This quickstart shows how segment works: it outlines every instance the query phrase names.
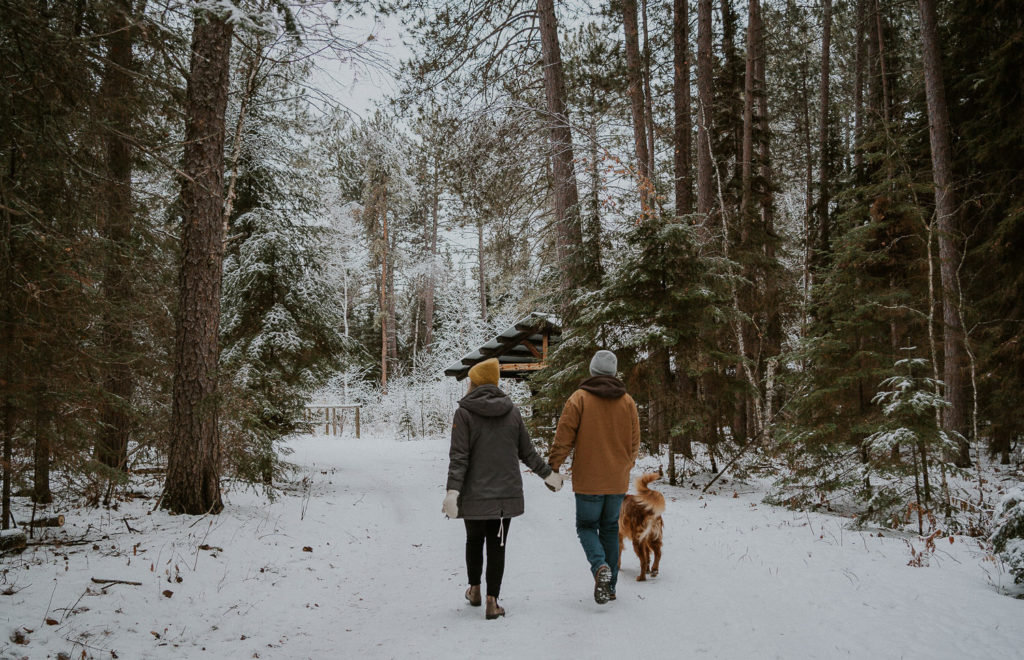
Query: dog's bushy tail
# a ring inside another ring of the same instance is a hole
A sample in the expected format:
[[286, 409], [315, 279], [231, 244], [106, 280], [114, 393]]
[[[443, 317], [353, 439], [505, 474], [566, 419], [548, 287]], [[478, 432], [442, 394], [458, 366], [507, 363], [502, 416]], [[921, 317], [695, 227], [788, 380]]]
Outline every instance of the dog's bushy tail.
[[634, 485], [638, 494], [642, 496], [652, 492], [650, 488], [648, 487], [650, 483], [660, 478], [661, 474], [657, 472], [650, 472], [638, 477], [634, 481]]

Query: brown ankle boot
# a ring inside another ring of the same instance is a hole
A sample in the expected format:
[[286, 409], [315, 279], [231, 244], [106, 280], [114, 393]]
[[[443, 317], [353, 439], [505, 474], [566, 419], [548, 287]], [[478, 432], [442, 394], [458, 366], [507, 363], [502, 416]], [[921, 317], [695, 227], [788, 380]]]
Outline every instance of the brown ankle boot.
[[485, 617], [489, 620], [498, 618], [505, 615], [505, 610], [497, 604], [497, 599], [491, 596], [487, 596], [486, 601], [486, 612]]
[[465, 596], [471, 606], [477, 607], [481, 605], [481, 594], [480, 585], [472, 585], [466, 590]]

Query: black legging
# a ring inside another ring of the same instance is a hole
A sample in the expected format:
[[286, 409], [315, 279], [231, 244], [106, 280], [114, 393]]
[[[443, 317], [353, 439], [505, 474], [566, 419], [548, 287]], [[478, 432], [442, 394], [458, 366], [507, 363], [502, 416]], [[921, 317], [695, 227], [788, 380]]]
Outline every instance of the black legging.
[[483, 547], [486, 539], [487, 553], [486, 580], [487, 584], [486, 595], [498, 598], [504, 570], [505, 556], [504, 541], [507, 537], [510, 518], [503, 519], [473, 520], [464, 520], [467, 535], [466, 544], [466, 563], [470, 585], [480, 585], [483, 566]]

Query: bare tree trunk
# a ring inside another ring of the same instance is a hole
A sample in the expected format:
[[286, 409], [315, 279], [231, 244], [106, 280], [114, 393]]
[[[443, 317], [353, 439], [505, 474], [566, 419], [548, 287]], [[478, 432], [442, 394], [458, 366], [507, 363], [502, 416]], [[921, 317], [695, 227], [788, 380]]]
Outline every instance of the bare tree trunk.
[[[767, 237], [775, 236], [774, 221], [774, 196], [770, 138], [770, 129], [766, 72], [766, 51], [762, 9], [760, 0], [754, 0], [752, 26], [755, 36], [754, 78], [755, 82], [755, 124], [759, 130], [755, 141], [760, 181], [758, 191], [763, 229]], [[767, 319], [765, 331], [765, 350], [762, 356], [770, 358], [780, 353], [783, 339], [782, 318], [780, 312], [778, 278], [773, 272], [767, 272], [764, 282], [764, 303], [767, 307]], [[763, 248], [767, 263], [774, 265], [776, 261], [776, 246], [769, 238]], [[771, 406], [772, 391], [766, 391], [766, 403]]]
[[809, 67], [806, 61], [801, 61], [800, 81], [802, 113], [802, 122], [801, 131], [804, 143], [805, 165], [804, 179], [805, 195], [805, 202], [803, 228], [804, 251], [803, 258], [803, 292], [804, 310], [803, 327], [805, 330], [809, 322], [808, 311], [810, 304], [810, 293], [814, 280], [814, 274], [812, 266], [814, 262], [813, 252], [815, 243], [814, 236], [814, 200], [813, 155], [810, 120], [810, 94], [808, 82], [809, 76]]
[[828, 151], [830, 96], [830, 73], [831, 21], [832, 5], [831, 0], [823, 0], [823, 20], [820, 95], [819, 138], [819, 191], [818, 214], [818, 248], [823, 259], [830, 249], [829, 223], [830, 185], [830, 167]]
[[876, 37], [877, 53], [879, 65], [879, 75], [881, 95], [881, 108], [883, 120], [887, 126], [890, 121], [891, 100], [886, 59], [885, 36], [884, 26], [885, 22], [878, 0], [873, 0]]
[[378, 193], [381, 198], [380, 206], [376, 211], [380, 214], [379, 219], [382, 233], [381, 242], [381, 274], [379, 296], [379, 310], [381, 322], [381, 387], [384, 394], [388, 393], [388, 339], [390, 330], [388, 309], [389, 249], [390, 245], [388, 233], [386, 190], [386, 179]]
[[746, 45], [742, 134], [741, 153], [741, 197], [739, 222], [745, 225], [745, 217], [749, 210], [752, 184], [754, 88], [756, 45], [755, 40], [757, 36], [754, 23], [756, 14], [756, 0], [748, 0], [748, 23], [746, 37]]
[[625, 39], [625, 51], [627, 66], [628, 91], [633, 125], [634, 147], [638, 170], [638, 183], [642, 217], [653, 215], [651, 200], [651, 183], [649, 165], [649, 155], [646, 131], [644, 90], [638, 36], [637, 7], [636, 0], [623, 0], [622, 5]]
[[960, 313], [961, 293], [958, 275], [961, 253], [952, 167], [949, 118], [946, 104], [934, 0], [918, 0], [921, 19], [922, 50], [936, 208], [943, 309], [944, 376], [946, 397], [950, 404], [943, 416], [944, 427], [947, 432], [961, 434], [960, 449], [956, 462], [959, 467], [971, 465], [967, 436], [966, 407], [967, 403], [964, 373], [964, 334]]
[[[13, 520], [11, 508], [12, 481], [13, 475], [13, 463], [14, 410], [10, 395], [4, 396], [3, 417], [3, 446], [2, 469], [3, 475], [2, 498], [2, 512], [0, 512], [0, 529], [9, 529]], [[11, 375], [9, 352], [5, 367], [6, 377]], [[8, 330], [5, 334], [7, 339], [11, 338], [12, 333]], [[5, 379], [5, 383], [10, 383], [10, 379]], [[8, 323], [8, 328], [12, 327]]]
[[857, 0], [856, 11], [856, 34], [854, 100], [854, 143], [853, 164], [858, 176], [863, 166], [863, 99], [865, 56], [865, 6], [866, 0]]
[[49, 504], [53, 499], [50, 487], [50, 471], [51, 449], [50, 439], [51, 423], [51, 413], [49, 407], [52, 403], [42, 390], [37, 390], [34, 399], [35, 413], [33, 433], [33, 488], [32, 501], [39, 504]]
[[190, 514], [217, 513], [223, 509], [220, 491], [220, 442], [218, 420], [218, 336], [224, 235], [222, 218], [225, 115], [229, 77], [232, 24], [205, 11], [197, 11], [194, 23], [186, 107], [186, 125], [182, 185], [183, 235], [176, 336], [170, 452], [163, 505], [171, 511]]
[[692, 125], [691, 112], [689, 27], [688, 0], [674, 0], [673, 23], [673, 42], [674, 74], [673, 81], [675, 212], [677, 221], [682, 221], [683, 217], [693, 212], [691, 152], [691, 139]]
[[710, 140], [711, 115], [713, 103], [712, 80], [712, 9], [711, 0], [698, 0], [698, 34], [697, 77], [698, 99], [697, 140], [697, 209], [703, 229], [702, 236], [703, 242], [710, 239], [712, 220], [710, 216], [713, 207], [714, 191], [712, 154]]
[[484, 242], [484, 227], [482, 221], [477, 221], [478, 245], [478, 282], [480, 310], [480, 317], [482, 321], [487, 321], [486, 282], [485, 257], [484, 251], [485, 247]]
[[[572, 137], [566, 109], [566, 94], [563, 69], [553, 0], [536, 0], [540, 26], [545, 95], [550, 129], [551, 156], [553, 173], [553, 185], [554, 219], [556, 227], [556, 255], [560, 263], [573, 264], [582, 239], [578, 198], [578, 190], [575, 176]], [[566, 290], [573, 290], [579, 278], [578, 268], [571, 268], [562, 283]], [[564, 322], [572, 322], [567, 317]]]
[[130, 140], [132, 117], [129, 101], [132, 86], [133, 44], [134, 35], [129, 18], [132, 0], [124, 0], [110, 11], [107, 57], [100, 94], [108, 128], [105, 135], [107, 177], [102, 189], [104, 216], [101, 230], [108, 245], [102, 287], [105, 305], [101, 331], [104, 350], [109, 352], [104, 380], [105, 395], [100, 412], [101, 427], [95, 449], [96, 459], [108, 467], [125, 470], [131, 419], [127, 411], [134, 389], [133, 373], [128, 361], [132, 350], [131, 320], [132, 316], [131, 249], [127, 244], [131, 237], [134, 214], [131, 191], [132, 151]]
[[2, 419], [0, 425], [2, 436], [2, 456], [0, 462], [3, 480], [0, 498], [0, 529], [9, 529], [11, 518], [11, 496], [14, 420], [14, 407], [12, 398], [15, 384], [13, 364], [14, 354], [14, 307], [12, 299], [13, 269], [11, 249], [12, 229], [11, 205], [8, 199], [6, 182], [9, 175], [12, 180], [15, 173], [16, 153], [11, 149], [9, 159], [9, 172], [0, 174], [0, 211], [3, 221], [0, 227], [0, 289], [0, 329], [3, 339], [0, 356], [3, 360], [0, 384], [2, 395]]
[[[386, 310], [388, 318], [388, 325], [387, 344], [389, 369], [392, 374], [397, 374], [398, 370], [396, 301], [395, 290], [395, 270], [394, 259], [391, 259], [391, 265], [387, 273], [387, 301]], [[395, 234], [391, 232], [388, 254], [392, 256], [397, 252], [397, 247], [394, 243], [396, 239]]]
[[430, 266], [428, 271], [424, 297], [424, 331], [423, 346], [426, 351], [430, 353], [433, 340], [434, 308], [435, 304], [437, 243], [438, 239], [439, 207], [440, 192], [436, 159], [434, 164], [431, 218], [427, 240], [430, 246]]
[[[653, 100], [651, 88], [651, 51], [648, 33], [648, 5], [647, 0], [641, 0], [641, 10], [643, 37], [643, 47], [642, 51], [645, 112], [645, 121], [647, 134], [648, 172], [650, 177], [654, 177], [655, 167], [655, 127], [653, 113]], [[655, 196], [652, 201], [657, 201]]]

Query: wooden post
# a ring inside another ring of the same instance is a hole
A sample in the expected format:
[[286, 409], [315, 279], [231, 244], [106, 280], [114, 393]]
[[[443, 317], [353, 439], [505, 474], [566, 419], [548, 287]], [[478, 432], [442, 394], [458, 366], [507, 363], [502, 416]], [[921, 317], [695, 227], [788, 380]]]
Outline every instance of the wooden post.
[[355, 424], [356, 438], [359, 439], [360, 437], [360, 408], [358, 405], [355, 410], [356, 410], [355, 415]]

